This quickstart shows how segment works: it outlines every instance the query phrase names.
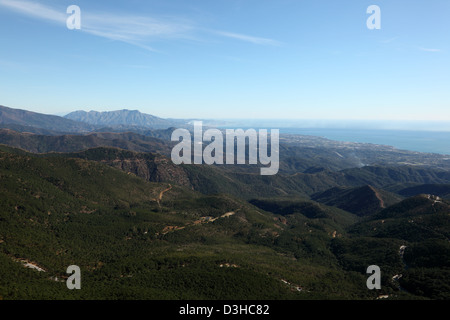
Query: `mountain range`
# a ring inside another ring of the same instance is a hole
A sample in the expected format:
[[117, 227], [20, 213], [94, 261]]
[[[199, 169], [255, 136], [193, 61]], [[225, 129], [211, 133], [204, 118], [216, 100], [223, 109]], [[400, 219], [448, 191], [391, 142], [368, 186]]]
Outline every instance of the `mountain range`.
[[[337, 142], [318, 137], [282, 135], [280, 141], [280, 172], [274, 176], [261, 176], [255, 166], [175, 165], [170, 159], [172, 127], [164, 127], [174, 122], [133, 111], [74, 113], [71, 119], [0, 107], [0, 268], [0, 298], [7, 299], [299, 299], [375, 299], [386, 296], [390, 299], [450, 299], [450, 257], [450, 169], [446, 156], [397, 150], [388, 146]], [[76, 263], [83, 272], [83, 290], [69, 291], [65, 285], [67, 266]], [[372, 291], [366, 288], [366, 267], [376, 264], [382, 269], [382, 290]]]
[[160, 118], [152, 115], [142, 113], [137, 110], [126, 110], [122, 110], [105, 112], [89, 111], [90, 112], [82, 111], [78, 111], [72, 112], [64, 116], [64, 118], [79, 122], [86, 123], [91, 125], [103, 127], [125, 126], [132, 126], [140, 128], [163, 129], [180, 126], [180, 124], [185, 124], [184, 120], [172, 120]]
[[123, 110], [107, 112], [86, 111], [76, 111], [68, 114], [64, 117], [33, 112], [19, 109], [15, 109], [0, 105], [0, 127], [10, 129], [21, 132], [26, 132], [49, 135], [74, 134], [83, 134], [100, 131], [119, 132], [133, 131], [144, 132], [150, 129], [167, 129], [171, 127], [183, 127], [187, 125], [188, 120], [183, 120], [165, 119], [142, 113], [136, 110]]

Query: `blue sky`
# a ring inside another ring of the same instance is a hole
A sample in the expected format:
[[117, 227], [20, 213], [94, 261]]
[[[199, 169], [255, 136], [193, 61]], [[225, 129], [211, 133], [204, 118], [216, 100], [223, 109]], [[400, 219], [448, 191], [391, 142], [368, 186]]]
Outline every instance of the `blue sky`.
[[[0, 104], [12, 107], [50, 114], [74, 111], [133, 109], [163, 117], [185, 118], [324, 119], [339, 119], [450, 120], [450, 0], [391, 0], [387, 1], [377, 0], [161, 0], [146, 1], [24, 0], [0, 0]], [[81, 8], [81, 30], [70, 30], [66, 27], [67, 9], [72, 4]], [[371, 4], [381, 8], [381, 30], [369, 30], [365, 24], [370, 15], [366, 11]]]

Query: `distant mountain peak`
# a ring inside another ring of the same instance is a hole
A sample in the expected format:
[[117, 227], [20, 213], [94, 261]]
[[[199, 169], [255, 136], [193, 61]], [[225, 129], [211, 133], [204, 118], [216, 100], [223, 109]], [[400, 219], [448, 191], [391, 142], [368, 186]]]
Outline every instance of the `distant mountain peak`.
[[146, 128], [159, 129], [167, 128], [177, 126], [178, 123], [149, 114], [143, 113], [138, 110], [121, 109], [121, 110], [99, 112], [99, 111], [92, 110], [88, 112], [80, 110], [67, 114], [65, 118], [93, 125], [102, 126], [129, 126]]

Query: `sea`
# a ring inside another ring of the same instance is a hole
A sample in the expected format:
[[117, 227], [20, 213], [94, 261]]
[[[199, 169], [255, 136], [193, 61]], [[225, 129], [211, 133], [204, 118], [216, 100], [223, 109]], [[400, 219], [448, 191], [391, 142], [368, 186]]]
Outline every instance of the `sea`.
[[344, 142], [367, 143], [390, 146], [403, 150], [450, 155], [450, 121], [393, 121], [349, 120], [307, 120], [267, 119], [263, 120], [259, 119], [223, 119], [218, 122], [211, 121], [210, 123], [219, 128], [266, 129], [279, 129], [281, 134], [296, 134], [322, 137], [327, 139]]
[[367, 143], [392, 146], [398, 149], [421, 152], [450, 155], [450, 132], [442, 131], [423, 131], [401, 130], [371, 129], [344, 129], [340, 128], [336, 129], [328, 128], [280, 128], [280, 133], [306, 135], [323, 137], [331, 140], [348, 142]]

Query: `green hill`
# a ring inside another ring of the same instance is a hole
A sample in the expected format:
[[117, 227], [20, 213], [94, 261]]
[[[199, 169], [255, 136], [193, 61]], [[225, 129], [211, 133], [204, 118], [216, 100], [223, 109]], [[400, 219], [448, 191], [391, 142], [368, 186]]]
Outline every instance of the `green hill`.
[[366, 216], [374, 214], [391, 205], [401, 201], [401, 197], [395, 194], [384, 191], [385, 190], [376, 189], [369, 185], [355, 188], [347, 187], [335, 187], [324, 192], [315, 194], [310, 197], [314, 200], [331, 206], [335, 206], [342, 209], [360, 216]]
[[359, 270], [370, 261], [374, 264], [379, 265], [389, 276], [385, 277], [385, 282], [415, 295], [435, 299], [449, 299], [450, 247], [449, 243], [450, 231], [450, 204], [438, 197], [427, 195], [419, 195], [402, 201], [356, 224], [348, 229], [350, 239], [338, 239], [333, 245], [333, 251], [337, 256], [344, 268], [348, 270]]
[[[324, 223], [315, 218], [292, 219], [286, 225], [279, 216], [227, 195], [203, 195], [190, 189], [164, 183], [153, 183], [98, 162], [82, 159], [53, 156], [46, 157], [27, 154], [20, 150], [15, 153], [7, 152], [4, 147], [0, 154], [0, 294], [3, 299], [305, 299], [330, 298], [369, 298], [373, 295], [364, 288], [364, 275], [345, 272], [339, 269], [333, 256], [326, 247], [331, 238]], [[82, 290], [69, 291], [64, 284], [66, 267], [73, 264], [80, 266], [82, 273]], [[25, 268], [24, 262], [34, 265], [42, 271]], [[294, 249], [289, 244], [291, 238], [298, 239]], [[305, 228], [304, 222], [312, 224]]]
[[[407, 167], [394, 167], [390, 168], [372, 167], [355, 168], [338, 171], [321, 170], [317, 172], [307, 173], [298, 173], [291, 175], [280, 173], [274, 176], [260, 176], [258, 168], [246, 166], [232, 166], [182, 165], [178, 166], [174, 165], [169, 158], [155, 154], [151, 156], [147, 153], [134, 152], [116, 149], [104, 151], [109, 148], [94, 148], [90, 150], [70, 153], [62, 156], [76, 157], [103, 162], [126, 171], [140, 176], [151, 181], [164, 182], [171, 182], [188, 187], [205, 194], [227, 193], [240, 198], [248, 200], [259, 197], [280, 197], [287, 196], [304, 197], [315, 196], [332, 188], [345, 188], [336, 190], [346, 191], [345, 187], [353, 187], [353, 200], [362, 199], [367, 196], [371, 196], [376, 207], [382, 208], [399, 201], [402, 197], [379, 189], [398, 183], [439, 182], [450, 181], [450, 175], [445, 171], [421, 168]], [[356, 203], [353, 207], [362, 206], [362, 211], [369, 208], [363, 203]], [[375, 188], [370, 188], [366, 186], [374, 184]], [[157, 175], [151, 173], [158, 170]], [[104, 154], [106, 158], [102, 158]]]
[[[389, 206], [366, 217], [361, 217], [338, 208], [309, 200], [309, 193], [327, 186], [356, 184], [377, 174], [377, 183], [403, 180], [410, 173], [410, 180], [446, 179], [445, 175], [438, 176], [437, 171], [407, 168], [363, 168], [333, 172], [321, 170], [287, 176], [264, 177], [224, 167], [206, 166], [174, 166], [168, 158], [157, 154], [135, 152], [114, 148], [96, 148], [73, 153], [32, 154], [22, 150], [0, 145], [0, 297], [4, 299], [314, 299], [374, 299], [381, 293], [395, 299], [433, 298], [447, 300], [449, 249], [448, 245], [450, 205], [443, 199], [427, 195], [413, 197]], [[382, 291], [369, 291], [366, 286], [366, 268], [374, 263], [382, 268]], [[65, 287], [66, 268], [73, 264], [80, 266], [82, 273], [82, 290], [70, 291]], [[375, 191], [370, 187], [336, 189], [338, 193], [331, 193], [337, 201], [339, 192], [352, 191], [362, 197]]]
[[0, 129], [0, 143], [9, 146], [22, 149], [34, 153], [48, 153], [55, 152], [62, 153], [77, 152], [92, 148], [101, 147], [111, 147], [140, 152], [151, 152], [169, 155], [171, 150], [168, 142], [155, 138], [134, 133], [92, 133], [85, 135], [41, 135], [26, 133], [21, 133], [6, 129]]
[[405, 188], [398, 191], [397, 192], [397, 193], [405, 196], [410, 197], [422, 194], [430, 194], [438, 196], [444, 198], [450, 198], [450, 184], [424, 184], [420, 185], [417, 185]]

